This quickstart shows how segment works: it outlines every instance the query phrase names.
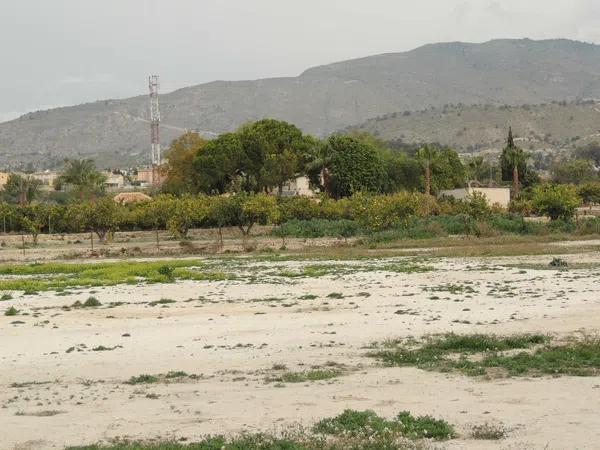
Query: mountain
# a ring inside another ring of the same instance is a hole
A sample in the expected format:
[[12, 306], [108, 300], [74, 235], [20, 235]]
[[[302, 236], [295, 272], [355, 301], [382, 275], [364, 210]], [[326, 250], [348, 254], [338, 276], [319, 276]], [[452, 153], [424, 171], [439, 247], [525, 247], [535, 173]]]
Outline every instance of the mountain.
[[399, 141], [407, 143], [437, 143], [451, 147], [462, 153], [470, 153], [484, 151], [498, 151], [504, 147], [506, 140], [508, 127], [512, 126], [516, 144], [527, 150], [546, 150], [554, 153], [568, 151], [600, 140], [600, 103], [593, 100], [587, 100], [568, 103], [563, 101], [537, 105], [504, 106], [484, 105], [449, 105], [412, 112], [407, 111], [393, 113], [371, 119], [359, 125], [346, 128], [343, 133], [366, 132], [386, 141]]
[[[185, 129], [199, 130], [208, 136], [230, 130], [249, 120], [272, 117], [293, 122], [309, 133], [322, 136], [344, 127], [395, 111], [418, 110], [450, 104], [536, 104], [558, 100], [600, 98], [600, 46], [567, 40], [495, 40], [481, 44], [447, 43], [427, 45], [408, 52], [378, 55], [311, 68], [297, 77], [277, 78], [249, 81], [218, 81], [182, 89], [161, 96], [162, 126], [162, 144], [166, 145]], [[111, 100], [26, 114], [20, 118], [0, 125], [0, 166], [32, 161], [39, 166], [59, 163], [65, 157], [94, 157], [101, 166], [121, 166], [145, 162], [149, 160], [148, 103], [146, 96], [120, 100]]]

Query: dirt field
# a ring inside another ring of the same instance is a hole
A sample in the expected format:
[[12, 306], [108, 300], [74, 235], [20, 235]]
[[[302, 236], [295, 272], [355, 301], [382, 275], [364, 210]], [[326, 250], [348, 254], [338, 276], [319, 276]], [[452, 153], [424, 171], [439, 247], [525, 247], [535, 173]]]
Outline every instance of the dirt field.
[[[550, 333], [559, 337], [581, 332], [600, 332], [600, 253], [582, 253], [560, 256], [572, 264], [587, 263], [565, 271], [548, 269], [549, 256], [455, 258], [403, 257], [318, 262], [304, 261], [251, 258], [215, 260], [211, 263], [237, 276], [227, 281], [182, 281], [160, 284], [140, 284], [41, 292], [33, 296], [13, 291], [13, 299], [0, 302], [0, 312], [12, 305], [21, 312], [15, 316], [0, 315], [0, 449], [56, 449], [118, 438], [197, 439], [206, 434], [277, 430], [296, 423], [309, 426], [320, 418], [336, 415], [345, 409], [372, 410], [389, 417], [403, 410], [440, 417], [455, 425], [460, 437], [451, 441], [435, 444], [435, 448], [570, 449], [597, 449], [600, 441], [600, 379], [596, 377], [532, 377], [491, 379], [408, 368], [386, 367], [366, 355], [371, 344], [389, 339], [446, 332], [507, 334], [526, 332]], [[327, 380], [295, 383], [276, 381], [284, 366], [286, 371], [301, 372], [314, 367], [335, 367], [340, 375]], [[486, 422], [502, 424], [509, 430], [506, 438], [496, 442], [469, 439], [471, 426]], [[132, 376], [165, 374], [183, 370], [187, 375], [147, 384], [126, 384]], [[103, 305], [92, 308], [70, 308], [75, 301], [83, 302], [93, 294]]]

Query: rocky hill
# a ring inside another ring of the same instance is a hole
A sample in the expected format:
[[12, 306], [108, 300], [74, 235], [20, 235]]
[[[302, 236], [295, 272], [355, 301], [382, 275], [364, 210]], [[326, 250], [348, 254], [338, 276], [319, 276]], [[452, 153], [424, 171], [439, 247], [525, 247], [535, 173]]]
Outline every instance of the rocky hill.
[[590, 100], [570, 103], [564, 102], [552, 102], [547, 104], [510, 106], [476, 105], [451, 105], [412, 112], [398, 112], [371, 119], [360, 125], [346, 128], [343, 132], [367, 132], [385, 141], [400, 141], [408, 143], [435, 142], [455, 148], [460, 152], [467, 153], [491, 150], [500, 150], [505, 144], [508, 126], [512, 126], [517, 144], [527, 150], [540, 150], [567, 151], [594, 142], [600, 141], [600, 103]]
[[[537, 104], [560, 100], [600, 98], [600, 46], [567, 40], [534, 41], [526, 40], [496, 40], [481, 44], [453, 43], [427, 45], [408, 52], [379, 55], [312, 68], [295, 77], [245, 81], [218, 81], [182, 89], [162, 96], [162, 141], [164, 145], [186, 129], [198, 130], [209, 136], [232, 129], [249, 120], [272, 117], [296, 123], [306, 132], [321, 136], [368, 119], [397, 111], [418, 110], [450, 104]], [[58, 163], [65, 157], [85, 156], [95, 158], [102, 167], [148, 162], [148, 102], [145, 96], [121, 100], [111, 100], [33, 113], [0, 125], [0, 167], [31, 161], [40, 167]]]

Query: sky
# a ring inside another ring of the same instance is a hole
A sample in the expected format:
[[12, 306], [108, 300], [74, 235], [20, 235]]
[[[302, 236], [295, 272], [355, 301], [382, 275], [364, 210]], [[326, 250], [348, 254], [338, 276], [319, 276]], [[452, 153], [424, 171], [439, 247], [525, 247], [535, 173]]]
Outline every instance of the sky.
[[160, 74], [162, 92], [214, 80], [235, 80], [297, 75], [312, 66], [381, 53], [406, 51], [428, 43], [455, 41], [482, 42], [497, 38], [567, 38], [600, 44], [600, 1], [592, 0], [100, 0], [0, 0], [0, 122], [14, 118], [26, 112], [110, 98], [122, 98], [146, 93], [148, 74]]

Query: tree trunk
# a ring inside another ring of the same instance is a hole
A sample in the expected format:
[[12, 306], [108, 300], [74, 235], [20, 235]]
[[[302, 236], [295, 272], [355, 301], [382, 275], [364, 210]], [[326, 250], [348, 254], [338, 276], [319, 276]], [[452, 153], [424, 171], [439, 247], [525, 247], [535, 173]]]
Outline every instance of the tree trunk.
[[516, 199], [519, 195], [519, 180], [518, 165], [513, 166], [513, 191]]
[[155, 229], [156, 237], [156, 242], [157, 250], [160, 251], [160, 246], [159, 233], [159, 229], [157, 228]]
[[25, 242], [24, 235], [21, 231], [22, 244], [22, 248], [23, 256], [25, 256]]
[[431, 195], [431, 168], [429, 164], [425, 166], [425, 194], [427, 195]]
[[94, 246], [93, 233], [94, 232], [90, 231], [91, 248], [92, 253], [94, 250]]
[[218, 229], [219, 234], [220, 246], [221, 250], [223, 250], [224, 246], [223, 236], [222, 231], [222, 226], [219, 226]]

